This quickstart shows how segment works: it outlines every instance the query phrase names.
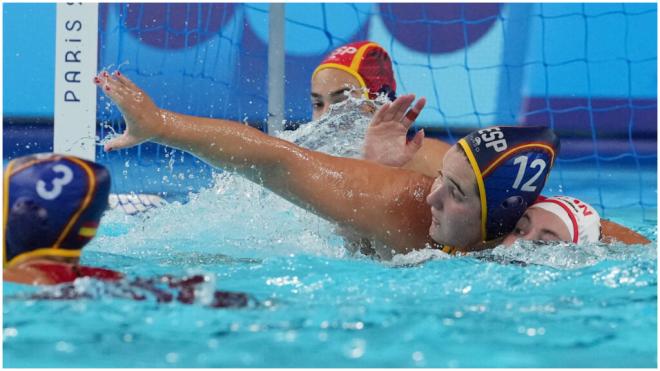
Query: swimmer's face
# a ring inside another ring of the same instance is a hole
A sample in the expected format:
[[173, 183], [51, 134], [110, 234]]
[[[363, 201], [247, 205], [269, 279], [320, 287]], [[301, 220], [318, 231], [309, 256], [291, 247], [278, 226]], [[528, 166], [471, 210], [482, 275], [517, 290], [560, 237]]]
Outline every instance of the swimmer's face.
[[443, 166], [432, 187], [431, 192], [426, 199], [431, 208], [433, 218], [429, 233], [433, 240], [439, 243], [463, 249], [468, 248], [481, 242], [481, 230], [480, 226], [481, 214], [481, 207], [477, 188], [475, 175], [467, 159], [460, 148], [454, 145], [446, 154], [443, 160]]
[[347, 99], [345, 92], [352, 90], [355, 97], [360, 97], [360, 84], [358, 80], [348, 73], [334, 68], [327, 68], [320, 71], [313, 77], [311, 85], [311, 97], [313, 113], [313, 120], [317, 120], [329, 110], [330, 105], [338, 103]]
[[516, 225], [513, 232], [507, 235], [502, 243], [506, 246], [509, 246], [519, 239], [534, 241], [571, 241], [570, 233], [568, 229], [557, 215], [544, 209], [531, 207], [527, 209]]

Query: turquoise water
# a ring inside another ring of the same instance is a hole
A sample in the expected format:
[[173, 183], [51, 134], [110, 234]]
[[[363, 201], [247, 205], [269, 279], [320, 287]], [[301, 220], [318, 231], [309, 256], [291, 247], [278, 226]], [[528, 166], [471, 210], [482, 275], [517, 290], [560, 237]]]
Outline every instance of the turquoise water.
[[[216, 187], [202, 191], [185, 204], [175, 203], [141, 216], [126, 216], [115, 210], [107, 214], [97, 239], [85, 251], [83, 263], [113, 268], [135, 276], [204, 273], [217, 289], [249, 292], [261, 305], [243, 309], [211, 309], [200, 304], [141, 302], [102, 296], [95, 299], [72, 301], [33, 301], [14, 297], [32, 289], [4, 283], [4, 365], [8, 367], [245, 367], [310, 367], [314, 366], [355, 367], [655, 367], [657, 363], [657, 266], [655, 246], [517, 246], [471, 257], [448, 257], [440, 252], [422, 251], [385, 263], [347, 254], [331, 225], [240, 179], [225, 175], [217, 178]], [[656, 223], [638, 223], [635, 228], [656, 241]], [[94, 292], [92, 283], [82, 282], [77, 285], [80, 291]]]
[[[440, 252], [427, 250], [396, 257], [392, 262], [378, 262], [364, 256], [350, 256], [331, 224], [294, 206], [258, 186], [228, 174], [217, 174], [210, 187], [184, 196], [162, 208], [132, 217], [115, 210], [106, 213], [97, 238], [84, 250], [83, 264], [117, 269], [133, 277], [151, 277], [162, 274], [184, 275], [201, 274], [208, 278], [204, 288], [248, 292], [258, 303], [242, 309], [215, 309], [204, 306], [210, 292], [201, 290], [194, 305], [120, 299], [105, 294], [110, 288], [96, 281], [78, 280], [75, 289], [92, 297], [84, 300], [33, 300], [24, 298], [31, 292], [42, 290], [57, 294], [58, 288], [41, 289], [4, 283], [3, 330], [4, 367], [657, 367], [657, 243], [646, 246], [600, 245], [586, 246], [521, 244], [463, 257], [450, 257]], [[610, 168], [603, 172], [617, 178], [619, 187], [605, 190], [606, 205], [633, 205], [605, 210], [612, 218], [657, 241], [655, 198], [657, 194], [655, 167], [643, 168], [643, 193], [650, 203], [639, 206], [639, 184], [621, 181], [639, 177], [635, 169]], [[552, 194], [564, 192], [582, 197], [599, 197], [593, 186], [594, 170], [563, 164], [562, 178], [553, 175], [547, 189]], [[309, 145], [303, 135], [291, 139]]]

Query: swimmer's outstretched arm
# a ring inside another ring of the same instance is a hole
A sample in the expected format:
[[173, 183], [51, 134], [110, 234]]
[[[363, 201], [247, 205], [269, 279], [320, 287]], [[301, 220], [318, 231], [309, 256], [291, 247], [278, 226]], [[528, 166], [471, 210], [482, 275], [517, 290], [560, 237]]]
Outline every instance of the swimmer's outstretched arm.
[[[107, 151], [133, 146], [146, 141], [152, 141], [189, 152], [216, 166], [231, 170], [269, 189], [290, 201], [342, 226], [350, 228], [361, 235], [380, 241], [396, 252], [402, 253], [421, 248], [432, 242], [427, 232], [431, 221], [430, 207], [424, 202], [434, 179], [415, 172], [379, 165], [371, 162], [331, 156], [305, 149], [294, 144], [265, 134], [249, 126], [228, 121], [189, 116], [159, 109], [145, 93], [123, 75], [97, 76], [99, 86], [118, 106], [126, 121], [127, 129], [121, 136], [108, 141], [104, 146]], [[379, 255], [388, 257], [391, 251], [383, 251]], [[392, 103], [395, 110], [401, 103]]]

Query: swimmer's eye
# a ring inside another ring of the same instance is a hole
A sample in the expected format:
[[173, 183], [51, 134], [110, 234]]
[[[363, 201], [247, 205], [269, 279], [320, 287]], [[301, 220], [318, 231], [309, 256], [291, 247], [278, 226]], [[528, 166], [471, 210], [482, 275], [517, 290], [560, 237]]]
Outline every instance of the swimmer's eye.
[[347, 94], [343, 95], [337, 96], [332, 99], [332, 103], [330, 104], [334, 104], [339, 103], [348, 99], [349, 95], [345, 95]]
[[319, 110], [323, 109], [323, 105], [324, 106], [322, 102], [313, 102], [312, 105], [313, 110]]
[[541, 240], [547, 244], [547, 243], [560, 241], [561, 240], [559, 237], [552, 233], [544, 233], [541, 238]]
[[523, 232], [521, 228], [516, 227], [513, 232], [515, 235], [522, 236], [523, 234]]
[[451, 195], [454, 199], [458, 201], [462, 201], [463, 200], [460, 193], [459, 193], [455, 187], [451, 187], [451, 191], [450, 189]]

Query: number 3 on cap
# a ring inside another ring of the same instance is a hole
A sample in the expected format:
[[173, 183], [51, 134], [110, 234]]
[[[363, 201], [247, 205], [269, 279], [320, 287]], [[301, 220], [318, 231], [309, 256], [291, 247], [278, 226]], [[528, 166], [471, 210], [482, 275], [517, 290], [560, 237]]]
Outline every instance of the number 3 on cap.
[[[539, 168], [536, 174], [524, 184], [522, 185], [521, 190], [528, 192], [535, 192], [537, 187], [534, 185], [532, 185], [541, 175], [546, 166], [546, 162], [542, 159], [536, 159], [530, 163], [530, 168]], [[518, 171], [516, 178], [512, 186], [513, 189], [518, 189], [523, 179], [528, 160], [527, 156], [519, 156], [514, 160], [514, 164], [520, 165]]]
[[62, 177], [57, 177], [52, 180], [50, 188], [53, 188], [49, 191], [46, 184], [43, 180], [39, 180], [36, 184], [36, 190], [38, 195], [44, 199], [48, 200], [52, 200], [56, 198], [61, 194], [63, 186], [68, 185], [73, 179], [73, 171], [65, 165], [60, 164], [53, 166], [53, 170], [55, 173], [62, 174]]

